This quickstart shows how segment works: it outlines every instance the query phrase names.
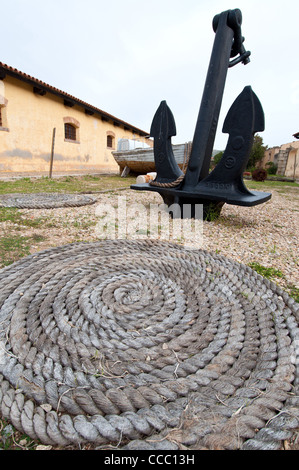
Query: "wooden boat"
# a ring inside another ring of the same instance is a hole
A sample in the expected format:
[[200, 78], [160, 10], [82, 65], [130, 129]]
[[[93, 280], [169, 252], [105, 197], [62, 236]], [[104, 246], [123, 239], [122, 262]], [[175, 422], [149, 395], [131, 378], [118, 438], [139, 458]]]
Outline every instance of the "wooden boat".
[[[122, 173], [126, 167], [129, 168], [132, 173], [140, 174], [144, 174], [156, 171], [154, 157], [154, 148], [138, 148], [136, 149], [117, 151], [112, 152], [114, 158], [119, 165], [120, 173]], [[186, 142], [188, 143], [174, 145], [172, 146], [175, 159], [182, 170], [184, 171], [186, 165], [188, 160], [191, 149], [191, 142]]]

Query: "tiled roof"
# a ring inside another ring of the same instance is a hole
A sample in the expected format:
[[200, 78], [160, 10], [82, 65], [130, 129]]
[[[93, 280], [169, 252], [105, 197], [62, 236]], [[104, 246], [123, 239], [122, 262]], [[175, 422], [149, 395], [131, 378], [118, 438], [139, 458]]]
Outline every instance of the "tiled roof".
[[150, 134], [112, 115], [75, 97], [44, 82], [12, 67], [0, 62], [0, 79], [5, 79], [6, 74], [19, 79], [30, 84], [35, 87], [36, 87], [42, 91], [51, 93], [59, 96], [70, 103], [78, 105], [83, 107], [86, 111], [86, 112], [98, 114], [105, 119], [113, 121], [117, 125], [121, 125], [143, 136], [147, 136]]

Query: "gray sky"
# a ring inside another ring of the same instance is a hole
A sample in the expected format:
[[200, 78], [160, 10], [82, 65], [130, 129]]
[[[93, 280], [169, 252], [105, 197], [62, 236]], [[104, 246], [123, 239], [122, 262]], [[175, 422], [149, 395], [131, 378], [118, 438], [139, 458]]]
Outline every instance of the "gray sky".
[[38, 0], [0, 0], [1, 10], [1, 29], [2, 43], [0, 61], [48, 83], [148, 132], [153, 116], [161, 100], [166, 100], [174, 115], [177, 129], [177, 136], [173, 138], [173, 143], [181, 143], [192, 140], [215, 35], [212, 29], [212, 20], [215, 15], [229, 9], [240, 8], [243, 16], [242, 33], [245, 38], [245, 48], [251, 51], [251, 62], [247, 65], [239, 64], [228, 71], [227, 79], [215, 143], [215, 149], [224, 149], [228, 138], [222, 131], [223, 120], [230, 106], [245, 86], [250, 85], [261, 101], [265, 113], [266, 129], [261, 135], [265, 144], [270, 147], [294, 141], [292, 135], [299, 130], [299, 67], [298, 63], [299, 9], [299, 0], [240, 0], [232, 4], [226, 0], [152, 0], [147, 2], [134, 0]]

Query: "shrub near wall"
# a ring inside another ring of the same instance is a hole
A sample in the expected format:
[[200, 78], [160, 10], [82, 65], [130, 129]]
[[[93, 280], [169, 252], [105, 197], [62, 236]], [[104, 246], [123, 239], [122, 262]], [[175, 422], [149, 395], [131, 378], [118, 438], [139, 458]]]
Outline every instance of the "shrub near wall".
[[265, 181], [267, 177], [267, 171], [263, 169], [255, 169], [252, 173], [252, 179], [255, 181]]

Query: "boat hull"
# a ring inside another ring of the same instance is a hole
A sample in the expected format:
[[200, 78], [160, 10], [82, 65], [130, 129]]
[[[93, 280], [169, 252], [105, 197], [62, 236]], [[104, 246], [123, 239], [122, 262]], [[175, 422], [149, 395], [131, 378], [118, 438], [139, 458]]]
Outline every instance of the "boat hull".
[[[148, 148], [146, 149], [138, 149], [123, 151], [116, 151], [112, 152], [115, 160], [119, 166], [120, 172], [121, 174], [125, 167], [129, 168], [131, 172], [139, 174], [144, 174], [156, 171], [155, 163], [154, 158], [154, 152], [153, 148]], [[184, 171], [189, 155], [191, 147], [190, 142], [185, 144], [181, 144], [173, 145], [173, 151], [175, 159], [181, 169]]]

